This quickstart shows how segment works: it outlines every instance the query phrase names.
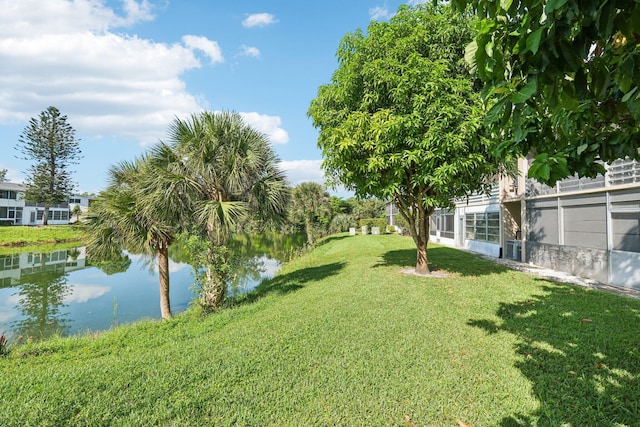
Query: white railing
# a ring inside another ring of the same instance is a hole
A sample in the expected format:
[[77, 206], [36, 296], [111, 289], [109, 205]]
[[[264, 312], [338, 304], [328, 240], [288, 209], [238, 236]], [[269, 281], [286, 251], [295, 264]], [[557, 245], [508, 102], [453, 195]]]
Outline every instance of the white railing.
[[606, 175], [599, 175], [594, 178], [580, 178], [576, 175], [557, 182], [555, 186], [551, 187], [531, 179], [527, 179], [526, 184], [526, 195], [529, 197], [572, 192], [631, 184], [640, 183], [640, 163], [634, 160], [626, 159], [616, 161], [609, 165], [604, 165], [607, 171]]
[[636, 183], [640, 183], [640, 165], [637, 161], [628, 159], [616, 161], [608, 167], [607, 178], [610, 186], [623, 185]]

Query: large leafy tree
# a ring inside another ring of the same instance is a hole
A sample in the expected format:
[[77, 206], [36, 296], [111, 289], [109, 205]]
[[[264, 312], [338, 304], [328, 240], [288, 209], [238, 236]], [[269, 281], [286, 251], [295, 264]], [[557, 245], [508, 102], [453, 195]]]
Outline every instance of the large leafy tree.
[[626, 156], [639, 160], [640, 131], [640, 2], [623, 0], [452, 0], [453, 4], [463, 11], [470, 4], [480, 17], [476, 39], [469, 47], [468, 56], [477, 66], [479, 74], [485, 83], [484, 95], [489, 109], [487, 119], [495, 135], [504, 140], [500, 152], [526, 155], [532, 152], [535, 156], [529, 175], [548, 184], [574, 173], [584, 176], [594, 176], [605, 171], [599, 160], [610, 162]]
[[38, 118], [32, 118], [20, 136], [17, 148], [22, 155], [22, 159], [34, 162], [27, 171], [27, 188], [25, 194], [27, 200], [44, 204], [43, 225], [47, 224], [49, 208], [54, 205], [68, 201], [69, 195], [73, 192], [75, 185], [69, 169], [70, 165], [77, 164], [80, 158], [79, 140], [75, 136], [75, 131], [67, 121], [67, 116], [62, 114], [56, 107], [51, 106], [41, 112]]
[[481, 137], [483, 114], [481, 101], [464, 59], [464, 48], [473, 39], [468, 20], [451, 12], [447, 6], [424, 5], [413, 8], [402, 5], [395, 16], [387, 23], [371, 22], [366, 35], [359, 31], [345, 35], [338, 49], [339, 68], [334, 73], [331, 83], [320, 87], [317, 98], [312, 101], [309, 112], [315, 126], [320, 129], [318, 144], [324, 155], [323, 167], [332, 182], [340, 182], [360, 197], [374, 196], [386, 200], [394, 200], [402, 216], [407, 219], [417, 250], [416, 272], [420, 274], [428, 274], [427, 247], [429, 232], [429, 217], [436, 207], [450, 206], [452, 198], [464, 196], [485, 187], [489, 182], [486, 178], [496, 172], [489, 141]]
[[329, 216], [331, 213], [331, 207], [329, 194], [325, 190], [322, 185], [314, 182], [303, 182], [297, 186], [292, 190], [291, 201], [291, 209], [290, 213], [293, 220], [303, 222], [307, 239], [307, 244], [312, 245], [315, 240], [314, 228], [320, 223], [323, 216]]

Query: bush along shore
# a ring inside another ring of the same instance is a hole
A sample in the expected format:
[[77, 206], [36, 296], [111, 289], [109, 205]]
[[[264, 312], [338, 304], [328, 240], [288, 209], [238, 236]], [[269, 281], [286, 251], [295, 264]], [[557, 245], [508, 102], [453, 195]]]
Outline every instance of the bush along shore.
[[168, 321], [145, 321], [86, 336], [58, 338], [8, 349], [9, 353], [0, 358], [0, 422], [3, 426], [110, 425], [385, 425], [448, 426], [469, 425], [636, 425], [640, 407], [640, 301], [529, 276], [454, 249], [430, 245], [429, 256], [433, 277], [406, 275], [399, 272], [415, 263], [415, 247], [411, 239], [393, 235], [336, 235], [283, 267], [275, 277], [265, 281], [253, 292], [230, 302], [225, 308], [206, 316], [194, 308]]

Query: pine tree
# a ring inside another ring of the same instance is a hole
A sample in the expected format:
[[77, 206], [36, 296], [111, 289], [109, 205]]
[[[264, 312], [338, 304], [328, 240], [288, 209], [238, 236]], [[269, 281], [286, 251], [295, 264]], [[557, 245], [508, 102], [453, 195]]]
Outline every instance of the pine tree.
[[67, 201], [69, 196], [75, 190], [75, 184], [68, 169], [70, 165], [79, 163], [80, 156], [79, 139], [75, 139], [75, 131], [67, 122], [67, 116], [62, 114], [56, 107], [51, 106], [40, 113], [39, 118], [32, 118], [19, 138], [19, 144], [17, 148], [21, 153], [24, 160], [30, 160], [34, 162], [26, 172], [27, 178], [26, 200], [43, 204], [44, 208], [42, 225], [46, 225], [50, 207]]

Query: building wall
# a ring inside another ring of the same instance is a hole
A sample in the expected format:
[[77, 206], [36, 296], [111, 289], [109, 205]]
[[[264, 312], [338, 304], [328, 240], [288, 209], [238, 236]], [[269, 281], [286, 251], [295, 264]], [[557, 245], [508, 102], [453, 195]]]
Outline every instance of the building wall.
[[635, 161], [617, 161], [613, 166], [607, 166], [609, 174], [593, 179], [573, 177], [559, 182], [554, 188], [532, 183], [527, 186], [530, 191], [526, 200], [527, 238], [525, 245], [527, 262], [618, 286], [640, 289], [640, 169]]
[[607, 250], [595, 249], [591, 248], [532, 242], [527, 242], [526, 249], [526, 257], [527, 261], [535, 265], [541, 266], [555, 270], [569, 273], [576, 276], [594, 279], [605, 283], [608, 281], [609, 259], [609, 254]]
[[[5, 182], [0, 184], [0, 192], [4, 190], [16, 192], [18, 196], [14, 199], [0, 197], [0, 213], [4, 212], [3, 207], [12, 210], [13, 217], [0, 217], [0, 220], [8, 220], [13, 221], [15, 225], [38, 225], [42, 223], [42, 218], [38, 219], [38, 211], [42, 212], [45, 208], [41, 205], [32, 203], [26, 203], [23, 198], [24, 190], [24, 185]], [[50, 212], [52, 212], [52, 218], [47, 222], [52, 225], [64, 225], [69, 223], [69, 209], [67, 203], [54, 207], [50, 207]]]

